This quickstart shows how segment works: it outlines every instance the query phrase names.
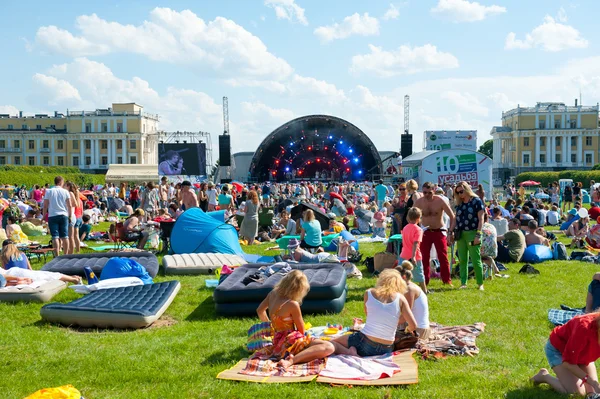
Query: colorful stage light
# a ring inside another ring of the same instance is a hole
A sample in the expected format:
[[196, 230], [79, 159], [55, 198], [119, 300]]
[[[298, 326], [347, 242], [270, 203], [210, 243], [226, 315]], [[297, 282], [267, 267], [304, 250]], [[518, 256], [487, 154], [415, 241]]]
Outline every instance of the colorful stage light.
[[351, 153], [353, 153], [353, 150], [351, 149], [348, 151]]
[[354, 158], [354, 162], [357, 163], [358, 163], [359, 159], [358, 158]]
[[341, 140], [340, 139], [339, 144], [343, 144], [343, 141]]
[[362, 173], [362, 170], [359, 170], [358, 173], [360, 175], [362, 175], [363, 171]]
[[330, 139], [334, 138], [330, 135], [327, 137]]
[[317, 158], [317, 162], [319, 162], [320, 164], [321, 160], [320, 158], [319, 158]]
[[290, 170], [289, 166], [288, 168], [287, 166], [285, 169], [286, 172], [289, 172]]
[[310, 151], [312, 151], [312, 146], [309, 146], [308, 149]]

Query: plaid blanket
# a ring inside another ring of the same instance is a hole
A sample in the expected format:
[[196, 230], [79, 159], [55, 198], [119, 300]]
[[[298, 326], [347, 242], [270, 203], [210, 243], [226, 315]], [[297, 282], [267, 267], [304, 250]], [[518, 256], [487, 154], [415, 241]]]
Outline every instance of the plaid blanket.
[[319, 374], [324, 367], [326, 362], [324, 359], [318, 359], [302, 364], [296, 364], [286, 369], [277, 366], [277, 362], [270, 360], [264, 360], [257, 358], [250, 358], [241, 373], [246, 375], [261, 376], [298, 377]]
[[422, 354], [424, 359], [431, 357], [436, 358], [448, 355], [465, 355], [472, 356], [479, 353], [479, 349], [475, 343], [476, 337], [484, 331], [485, 327], [485, 323], [480, 322], [469, 325], [459, 326], [450, 326], [446, 327], [435, 323], [430, 323], [431, 333], [429, 340], [425, 341], [420, 340], [417, 344], [418, 353]]
[[584, 314], [583, 309], [576, 309], [563, 307], [562, 309], [550, 309], [548, 312], [548, 318], [550, 322], [557, 326], [560, 326], [565, 324], [570, 320], [576, 316]]

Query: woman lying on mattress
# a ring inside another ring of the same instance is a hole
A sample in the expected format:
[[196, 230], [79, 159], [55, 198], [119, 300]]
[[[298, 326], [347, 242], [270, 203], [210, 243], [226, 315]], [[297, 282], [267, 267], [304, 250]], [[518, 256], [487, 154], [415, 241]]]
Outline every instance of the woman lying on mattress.
[[81, 277], [65, 275], [61, 273], [43, 271], [24, 269], [15, 267], [8, 270], [0, 269], [0, 288], [7, 286], [28, 285], [40, 281], [60, 280], [65, 282], [69, 282], [77, 284], [81, 283]]
[[304, 323], [301, 311], [300, 304], [310, 288], [306, 275], [298, 270], [294, 270], [281, 279], [258, 307], [257, 313], [261, 321], [270, 322], [274, 331], [273, 344], [254, 353], [252, 358], [269, 359], [278, 359], [280, 366], [286, 368], [294, 364], [303, 363], [329, 356], [334, 352], [334, 346], [329, 342], [304, 336]]
[[396, 332], [402, 316], [408, 324], [407, 331], [412, 332], [416, 331], [417, 325], [414, 316], [404, 295], [407, 291], [407, 285], [398, 271], [393, 269], [385, 269], [378, 277], [376, 287], [368, 290], [364, 296], [364, 304], [367, 320], [362, 330], [349, 335], [344, 335], [332, 341], [335, 347], [335, 353], [362, 356], [374, 356], [393, 352]]

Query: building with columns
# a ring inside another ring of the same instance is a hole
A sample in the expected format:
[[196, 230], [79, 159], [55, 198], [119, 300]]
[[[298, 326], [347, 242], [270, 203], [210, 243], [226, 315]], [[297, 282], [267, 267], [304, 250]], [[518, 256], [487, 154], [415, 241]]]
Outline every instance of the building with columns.
[[52, 115], [38, 114], [31, 116], [23, 116], [22, 112], [15, 116], [0, 114], [0, 164], [43, 166], [73, 166], [88, 171], [105, 172], [110, 164], [157, 164], [158, 122], [159, 116], [143, 112], [143, 107], [134, 103], [114, 103], [110, 108], [91, 111], [67, 111], [67, 115], [56, 112]]
[[590, 106], [578, 105], [575, 99], [575, 106], [568, 106], [563, 103], [538, 103], [533, 107], [518, 107], [502, 113], [502, 126], [493, 127], [491, 133], [493, 140], [493, 158], [494, 180], [503, 182], [523, 172], [536, 171], [558, 171], [568, 169], [588, 169], [600, 162], [599, 113], [600, 105]]

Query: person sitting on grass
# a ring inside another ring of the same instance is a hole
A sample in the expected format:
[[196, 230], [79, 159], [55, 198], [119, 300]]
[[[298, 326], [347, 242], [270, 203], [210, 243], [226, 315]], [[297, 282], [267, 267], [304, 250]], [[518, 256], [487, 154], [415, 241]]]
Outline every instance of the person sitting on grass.
[[[591, 282], [588, 287], [588, 291], [587, 293], [586, 300], [585, 313], [591, 313], [595, 311], [599, 311], [600, 307], [600, 273], [595, 273]], [[593, 294], [596, 293], [596, 295]]]
[[537, 245], [542, 245], [549, 246], [550, 244], [549, 240], [537, 232], [538, 228], [538, 223], [534, 220], [530, 220], [528, 223], [528, 232], [526, 236], [526, 246]]
[[572, 238], [571, 247], [581, 247], [580, 243], [585, 239], [589, 231], [589, 217], [585, 217], [577, 220], [572, 223], [567, 230], [566, 235]]
[[558, 206], [553, 204], [550, 211], [549, 210], [546, 216], [547, 222], [547, 224], [551, 226], [555, 226], [560, 224], [560, 216], [558, 210]]
[[431, 334], [429, 315], [428, 299], [427, 296], [420, 287], [412, 282], [412, 274], [413, 266], [409, 261], [405, 261], [400, 265], [395, 268], [401, 275], [407, 284], [407, 291], [404, 295], [416, 321], [416, 331], [420, 340], [428, 340]]
[[3, 241], [2, 245], [2, 249], [0, 253], [0, 259], [2, 263], [2, 267], [7, 270], [13, 268], [18, 268], [32, 270], [29, 260], [25, 254], [21, 252], [12, 240], [8, 239]]
[[375, 288], [367, 290], [364, 296], [364, 306], [366, 317], [366, 321], [361, 331], [339, 337], [332, 341], [336, 354], [357, 355], [362, 357], [381, 355], [393, 352], [396, 332], [402, 317], [408, 324], [407, 330], [413, 333], [417, 327], [416, 320], [404, 295], [408, 291], [407, 284], [398, 271], [393, 269], [385, 269], [379, 275]]
[[321, 247], [322, 244], [321, 229], [320, 223], [315, 219], [315, 216], [313, 211], [309, 209], [305, 211], [304, 215], [304, 219], [301, 225], [301, 232], [300, 236], [301, 242], [301, 247], [308, 250], [315, 249], [320, 252], [324, 251]]
[[9, 216], [7, 220], [8, 222], [5, 230], [6, 232], [7, 237], [10, 238], [16, 233], [20, 235], [21, 233], [22, 235], [22, 230], [20, 226], [17, 224], [17, 218], [14, 216]]
[[324, 235], [338, 234], [345, 230], [345, 226], [341, 223], [337, 222], [335, 218], [330, 218], [329, 221], [329, 229], [323, 232], [323, 236]]
[[565, 324], [554, 329], [545, 345], [545, 353], [550, 366], [557, 376], [551, 376], [547, 369], [543, 368], [535, 375], [531, 379], [535, 385], [545, 383], [559, 393], [585, 395], [591, 393], [600, 393], [600, 386], [594, 362], [600, 358], [600, 337], [599, 333], [600, 321], [600, 313], [592, 313], [575, 317]]
[[[509, 231], [503, 235], [497, 235], [498, 245], [498, 255], [495, 260], [502, 263], [519, 262], [525, 250], [526, 246], [525, 236], [520, 229], [520, 219], [514, 218], [510, 220], [508, 225]], [[505, 244], [501, 243], [505, 240]]]
[[305, 326], [300, 307], [300, 305], [310, 288], [306, 275], [300, 270], [293, 270], [280, 280], [273, 289], [261, 303], [257, 309], [257, 314], [261, 321], [271, 323], [274, 332], [273, 345], [268, 346], [254, 353], [251, 358], [270, 359], [275, 359], [281, 367], [286, 368], [294, 364], [305, 363], [317, 359], [325, 358], [333, 353], [335, 349], [333, 343], [305, 336]]
[[92, 229], [92, 225], [90, 223], [92, 218], [88, 215], [84, 214], [82, 217], [82, 225], [79, 229], [80, 241], [89, 240], [90, 238], [90, 234]]

